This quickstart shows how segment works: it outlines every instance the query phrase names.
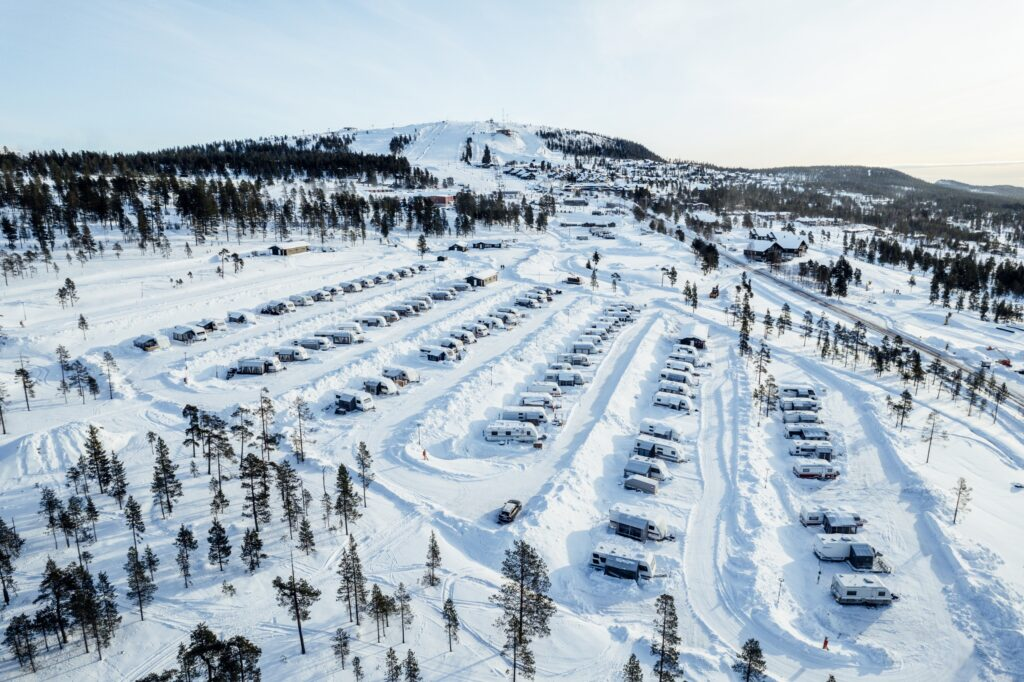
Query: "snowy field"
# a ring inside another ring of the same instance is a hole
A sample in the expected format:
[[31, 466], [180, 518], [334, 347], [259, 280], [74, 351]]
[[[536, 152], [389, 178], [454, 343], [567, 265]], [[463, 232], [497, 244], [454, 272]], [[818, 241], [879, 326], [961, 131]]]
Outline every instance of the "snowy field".
[[[1024, 548], [1020, 543], [1024, 492], [1024, 416], [1013, 408], [971, 415], [925, 382], [902, 431], [887, 412], [885, 399], [905, 390], [896, 377], [877, 378], [869, 367], [824, 360], [796, 330], [768, 336], [776, 382], [810, 384], [823, 394], [821, 418], [840, 451], [838, 480], [796, 479], [778, 411], [761, 417], [752, 399], [757, 367], [737, 352], [737, 331], [726, 312], [746, 267], [725, 260], [722, 269], [703, 275], [687, 243], [649, 233], [619, 216], [618, 238], [578, 240], [585, 228], [553, 226], [545, 233], [478, 230], [477, 238], [508, 238], [510, 248], [448, 252], [452, 239], [431, 240], [427, 256], [417, 254], [415, 235], [287, 257], [249, 257], [242, 272], [216, 275], [222, 245], [245, 253], [267, 245], [208, 242], [184, 257], [184, 236], [173, 238], [170, 259], [126, 254], [9, 282], [0, 299], [0, 320], [10, 339], [0, 350], [0, 377], [11, 394], [6, 436], [0, 436], [0, 508], [27, 541], [16, 574], [19, 591], [2, 617], [29, 611], [48, 555], [64, 566], [76, 559], [74, 544], [55, 543], [36, 511], [43, 485], [69, 496], [64, 472], [79, 459], [90, 424], [126, 464], [131, 494], [143, 504], [147, 542], [161, 559], [154, 602], [141, 621], [124, 595], [124, 557], [132, 539], [114, 500], [99, 494], [92, 570], [108, 572], [120, 594], [124, 623], [101, 663], [76, 644], [50, 654], [37, 679], [129, 680], [173, 666], [178, 646], [200, 620], [227, 636], [243, 633], [261, 647], [264, 680], [350, 679], [331, 654], [330, 635], [349, 624], [344, 603], [335, 600], [338, 561], [348, 541], [336, 518], [328, 530], [319, 512], [325, 470], [329, 491], [339, 463], [354, 469], [356, 444], [365, 442], [375, 461], [365, 516], [352, 526], [368, 580], [390, 593], [402, 582], [412, 590], [414, 618], [403, 646], [393, 625], [379, 644], [372, 622], [352, 627], [354, 648], [371, 680], [382, 679], [384, 650], [414, 648], [427, 680], [502, 680], [508, 669], [489, 596], [498, 590], [503, 553], [518, 538], [534, 545], [548, 565], [557, 610], [549, 637], [535, 642], [538, 680], [613, 680], [633, 652], [649, 676], [654, 599], [666, 592], [677, 600], [686, 679], [732, 679], [736, 651], [751, 636], [762, 642], [772, 679], [1024, 680]], [[236, 465], [227, 463], [229, 508], [220, 515], [235, 550], [223, 571], [205, 561], [210, 495], [204, 460], [192, 477], [182, 407], [191, 404], [230, 420], [237, 405], [253, 406], [265, 388], [277, 407], [275, 428], [289, 436], [298, 426], [288, 407], [299, 396], [311, 406], [304, 463], [284, 443], [274, 459], [291, 461], [314, 500], [308, 509], [317, 545], [310, 555], [298, 551], [278, 510], [262, 532], [267, 560], [251, 575], [236, 557], [247, 520]], [[540, 426], [544, 447], [486, 442], [481, 433], [610, 304], [639, 305], [636, 319], [608, 336], [580, 385], [565, 390], [557, 422]], [[1024, 331], [1009, 339], [963, 312], [943, 327], [941, 312], [928, 305], [926, 283], [909, 290], [904, 273], [860, 263], [872, 290], [854, 290], [845, 305], [976, 362], [990, 344], [1024, 360]], [[801, 509], [838, 507], [854, 510], [868, 521], [862, 532], [892, 568], [883, 580], [901, 598], [886, 609], [838, 605], [829, 594], [832, 575], [846, 570], [813, 556], [815, 532], [797, 521]], [[487, 270], [499, 271], [498, 281], [367, 334], [366, 342], [320, 352], [273, 375], [225, 377], [239, 359], [267, 355], [296, 339]], [[453, 159], [467, 135], [505, 160], [561, 159], [525, 129], [514, 140], [467, 124], [444, 124], [357, 134], [355, 148], [382, 152], [394, 133], [414, 134], [409, 161], [484, 192], [498, 182], [493, 171], [468, 170]], [[665, 517], [675, 539], [644, 546], [656, 558], [655, 578], [636, 582], [603, 575], [588, 567], [594, 545], [609, 540], [608, 508], [623, 502]], [[652, 417], [679, 429], [688, 461], [667, 464], [671, 476], [652, 497], [622, 489], [622, 471], [641, 421]], [[709, 325], [709, 348], [690, 416], [651, 405], [662, 369], [680, 329], [693, 320]], [[517, 324], [477, 339], [458, 362], [433, 363], [420, 358], [419, 348], [542, 285], [564, 290]], [[426, 271], [276, 317], [257, 314], [268, 301], [420, 263]], [[334, 398], [394, 365], [417, 369], [422, 377], [395, 396], [377, 396], [375, 411], [334, 415]], [[301, 657], [293, 621], [275, 602], [271, 580], [288, 572], [291, 556], [297, 573], [324, 592], [304, 627], [308, 654]], [[228, 311], [252, 312], [255, 324], [229, 324], [204, 342], [142, 353], [131, 340], [205, 318], [224, 319]], [[153, 460], [147, 432], [166, 439], [184, 482], [184, 498], [166, 520], [149, 492]], [[766, 277], [754, 276], [754, 346], [762, 340], [762, 315], [789, 303], [795, 326], [806, 310], [822, 310]], [[100, 377], [100, 396], [60, 395], [59, 344]], [[174, 565], [173, 537], [185, 523], [201, 542], [193, 564], [195, 584], [186, 590]], [[420, 585], [430, 531], [441, 542], [440, 586]], [[451, 597], [462, 621], [461, 639], [449, 654], [440, 609]], [[952, 526], [952, 487], [962, 475], [975, 490], [968, 511]], [[38, 383], [28, 412], [12, 374], [23, 361]], [[66, 275], [75, 278], [80, 301], [61, 309], [53, 294]], [[925, 465], [927, 415], [942, 414], [946, 438], [936, 439]], [[497, 525], [496, 511], [509, 497], [523, 501], [523, 512], [511, 525]], [[5, 654], [0, 679], [33, 679]], [[696, 283], [700, 300], [693, 310], [679, 293], [685, 281]], [[835, 241], [807, 255], [826, 261], [842, 251]], [[596, 249], [601, 254], [596, 290], [585, 265]], [[102, 362], [105, 351], [116, 360], [109, 393]], [[661, 276], [666, 265], [679, 271], [675, 287]]]

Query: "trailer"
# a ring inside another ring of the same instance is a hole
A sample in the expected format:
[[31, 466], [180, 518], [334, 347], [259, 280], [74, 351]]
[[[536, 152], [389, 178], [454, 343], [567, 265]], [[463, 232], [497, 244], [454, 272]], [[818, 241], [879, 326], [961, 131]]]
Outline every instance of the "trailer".
[[334, 345], [345, 345], [361, 343], [365, 342], [365, 337], [361, 332], [351, 329], [335, 329], [331, 330], [321, 330], [314, 332], [314, 337], [330, 341]]
[[820, 424], [821, 420], [817, 412], [811, 411], [784, 411], [782, 417], [783, 423], [804, 424]]
[[821, 407], [817, 400], [809, 398], [780, 398], [778, 401], [779, 409], [784, 412], [796, 411], [807, 412], [807, 411], [814, 412], [819, 411]]
[[474, 333], [461, 328], [459, 329], [450, 330], [448, 333], [450, 337], [458, 340], [465, 345], [477, 343], [477, 338]]
[[818, 560], [836, 562], [846, 561], [850, 554], [850, 547], [859, 540], [848, 535], [819, 534], [816, 538], [813, 551]]
[[420, 382], [420, 375], [418, 371], [410, 368], [395, 366], [389, 366], [382, 369], [382, 376], [391, 380], [400, 387], [402, 387], [410, 383], [416, 383]]
[[552, 370], [545, 371], [544, 381], [557, 383], [558, 386], [576, 386], [584, 384], [584, 379], [582, 374], [578, 371]]
[[548, 412], [544, 407], [511, 405], [502, 407], [500, 419], [504, 420], [526, 422], [532, 423], [536, 425], [549, 422]]
[[523, 392], [518, 395], [519, 404], [523, 406], [533, 406], [542, 407], [550, 409], [559, 409], [561, 406], [561, 402], [555, 399], [550, 393], [544, 392]]
[[468, 322], [461, 325], [462, 329], [471, 332], [478, 338], [489, 336], [489, 330], [487, 326], [474, 322]]
[[661, 379], [658, 384], [658, 392], [674, 394], [685, 397], [690, 398], [694, 397], [693, 392], [689, 385], [679, 382]]
[[327, 289], [320, 289], [309, 292], [308, 295], [316, 302], [332, 302], [334, 297], [331, 291]]
[[618, 504], [612, 507], [609, 512], [609, 525], [612, 531], [621, 536], [641, 542], [654, 541], [675, 540], [674, 536], [670, 532], [668, 526], [661, 517], [638, 507]]
[[533, 423], [508, 420], [497, 420], [488, 424], [483, 431], [484, 439], [490, 442], [517, 442], [532, 443], [538, 440], [539, 435], [536, 427]]
[[375, 410], [375, 405], [371, 396], [366, 393], [349, 393], [339, 393], [335, 395], [335, 414], [341, 415], [356, 411], [366, 411]]
[[796, 384], [787, 384], [779, 387], [779, 396], [784, 399], [792, 398], [815, 399], [819, 396], [816, 389], [810, 385]]
[[540, 308], [541, 306], [540, 302], [534, 299], [524, 296], [515, 298], [515, 305], [526, 308], [535, 309]]
[[624, 490], [627, 490], [649, 494], [656, 494], [658, 491], [658, 482], [648, 477], [639, 475], [633, 475], [626, 478], [623, 483]]
[[[835, 510], [813, 509], [801, 509], [799, 517], [800, 523], [805, 526], [824, 526], [825, 522], [825, 516], [829, 514], [838, 514], [849, 517], [857, 528], [863, 527], [867, 521], [860, 514], [844, 509]], [[848, 532], [856, 533], [856, 529]], [[837, 532], [845, 532], [843, 531], [834, 531]]]
[[450, 350], [454, 355], [455, 359], [461, 359], [466, 351], [463, 343], [458, 339], [451, 337], [444, 337], [431, 342], [432, 345]]
[[638, 549], [633, 545], [617, 542], [601, 542], [593, 550], [590, 562], [591, 567], [598, 570], [602, 570], [605, 575], [632, 580], [650, 579], [654, 576], [655, 562], [653, 555]]
[[861, 526], [854, 514], [842, 511], [831, 511], [825, 511], [822, 517], [822, 528], [826, 534], [856, 534]]
[[297, 306], [302, 306], [302, 307], [314, 305], [314, 301], [312, 297], [308, 295], [301, 294], [289, 296], [289, 300]]
[[635, 440], [633, 449], [633, 453], [646, 457], [655, 457], [673, 462], [684, 462], [689, 461], [688, 457], [683, 453], [679, 444], [672, 441], [649, 435], [638, 435]]
[[585, 330], [577, 340], [577, 342], [588, 342], [593, 344], [598, 347], [603, 346], [603, 338], [598, 334], [588, 334]]
[[506, 327], [504, 321], [500, 318], [492, 316], [483, 316], [476, 319], [476, 323], [482, 324], [491, 330], [500, 329], [505, 329]]
[[577, 341], [573, 343], [571, 351], [575, 354], [595, 355], [601, 352], [596, 345], [590, 342], [581, 341]]
[[171, 334], [171, 338], [176, 341], [189, 345], [194, 343], [206, 341], [208, 339], [206, 330], [200, 327], [183, 325], [172, 327]]
[[814, 553], [820, 560], [834, 562], [845, 561], [854, 571], [875, 572], [890, 572], [889, 566], [881, 559], [882, 554], [878, 552], [868, 543], [863, 540], [851, 535], [819, 534], [816, 539], [814, 547]]
[[685, 384], [689, 386], [699, 386], [699, 381], [696, 376], [691, 373], [679, 370], [668, 368], [660, 370], [659, 378], [664, 381]]
[[229, 323], [240, 324], [250, 324], [255, 323], [255, 319], [252, 314], [244, 311], [229, 311], [226, 316]]
[[284, 370], [283, 366], [277, 357], [271, 357], [267, 358], [244, 358], [237, 361], [234, 371], [229, 373], [229, 376], [234, 374], [249, 375], [261, 375], [269, 373], [274, 373]]
[[388, 321], [383, 317], [378, 315], [366, 315], [362, 316], [355, 317], [356, 322], [366, 327], [388, 327], [389, 325]]
[[159, 350], [167, 349], [171, 347], [170, 341], [166, 336], [160, 335], [143, 335], [135, 338], [133, 341], [134, 346], [148, 352]]
[[333, 349], [334, 345], [333, 341], [330, 337], [324, 336], [313, 336], [311, 337], [305, 337], [294, 340], [292, 344], [309, 350], [324, 351]]
[[195, 326], [203, 329], [209, 332], [221, 331], [226, 330], [227, 327], [225, 321], [217, 320], [210, 318], [205, 318], [196, 322]]
[[634, 455], [629, 457], [623, 471], [623, 477], [638, 476], [644, 477], [658, 481], [667, 481], [670, 477], [670, 473], [666, 465], [653, 458]]
[[276, 315], [280, 315], [295, 312], [296, 308], [293, 302], [286, 300], [275, 300], [267, 303], [260, 311], [261, 314]]
[[574, 353], [562, 353], [557, 356], [559, 362], [568, 364], [572, 366], [583, 366], [588, 367], [592, 364], [589, 356], [585, 354], [572, 352]]
[[420, 357], [431, 362], [443, 362], [455, 360], [455, 353], [447, 348], [435, 346], [424, 346], [420, 348]]
[[362, 291], [362, 285], [358, 282], [353, 281], [351, 282], [345, 282], [341, 283], [342, 290], [346, 293], [356, 293]]
[[429, 292], [430, 297], [434, 300], [445, 301], [454, 300], [456, 296], [453, 292], [446, 290], [434, 290]]
[[792, 470], [795, 476], [806, 479], [827, 480], [832, 480], [840, 477], [840, 471], [835, 466], [816, 460], [806, 460], [793, 466]]
[[817, 425], [799, 424], [785, 424], [784, 431], [785, 438], [792, 440], [819, 440], [826, 441], [830, 439], [830, 435], [829, 431]]
[[877, 577], [858, 574], [837, 574], [833, 576], [831, 587], [831, 593], [836, 602], [843, 605], [889, 606], [898, 597]]
[[830, 461], [833, 459], [835, 453], [831, 441], [821, 441], [795, 440], [790, 443], [789, 452], [790, 456], [809, 457]]
[[306, 349], [300, 346], [287, 346], [275, 349], [275, 355], [280, 361], [285, 362], [305, 361], [310, 359], [310, 355]]
[[414, 309], [417, 313], [422, 313], [432, 308], [427, 302], [422, 299], [410, 299], [403, 302]]
[[397, 322], [402, 318], [398, 311], [390, 309], [384, 309], [373, 313], [373, 315], [383, 318], [389, 325]]
[[397, 384], [389, 378], [383, 377], [364, 380], [363, 390], [372, 395], [396, 395], [400, 392]]
[[538, 381], [528, 385], [527, 390], [531, 392], [543, 392], [555, 397], [561, 397], [563, 394], [560, 387], [556, 382], [546, 381]]
[[657, 438], [669, 440], [677, 442], [681, 441], [681, 435], [677, 429], [671, 425], [664, 422], [651, 419], [643, 419], [640, 424], [640, 428], [641, 434], [652, 436]]
[[685, 396], [667, 392], [657, 391], [653, 398], [653, 405], [673, 409], [688, 414], [695, 411], [689, 398]]

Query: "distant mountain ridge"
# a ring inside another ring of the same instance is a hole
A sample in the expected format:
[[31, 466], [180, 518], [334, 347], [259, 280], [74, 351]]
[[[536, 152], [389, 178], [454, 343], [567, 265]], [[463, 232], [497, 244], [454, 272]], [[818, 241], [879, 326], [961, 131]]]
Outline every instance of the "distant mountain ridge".
[[1012, 185], [975, 185], [961, 182], [949, 179], [942, 179], [935, 182], [936, 185], [975, 193], [988, 194], [1024, 201], [1024, 187], [1020, 187]]

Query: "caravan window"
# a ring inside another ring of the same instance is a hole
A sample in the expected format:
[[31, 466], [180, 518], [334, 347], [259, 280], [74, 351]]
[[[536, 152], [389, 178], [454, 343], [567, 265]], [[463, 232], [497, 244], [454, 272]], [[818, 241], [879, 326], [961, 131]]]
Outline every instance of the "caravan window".
[[857, 593], [856, 590], [848, 590], [847, 592], [847, 596], [856, 596]]

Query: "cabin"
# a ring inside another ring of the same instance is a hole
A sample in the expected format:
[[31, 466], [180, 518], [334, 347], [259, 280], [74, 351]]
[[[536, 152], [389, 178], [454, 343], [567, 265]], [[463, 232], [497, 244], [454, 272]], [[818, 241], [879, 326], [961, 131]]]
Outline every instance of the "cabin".
[[766, 240], [751, 240], [745, 247], [743, 253], [746, 258], [751, 261], [775, 263], [780, 262], [783, 258], [783, 251], [781, 246], [774, 241]]
[[466, 277], [465, 280], [468, 284], [474, 287], [483, 287], [487, 285], [492, 284], [498, 281], [498, 271], [490, 270], [472, 274]]
[[170, 348], [170, 341], [166, 336], [160, 335], [143, 335], [135, 338], [133, 341], [134, 346], [148, 352]]
[[190, 344], [207, 340], [206, 330], [200, 327], [182, 325], [173, 327], [171, 331], [171, 336], [173, 340], [181, 342], [190, 345]]
[[709, 339], [709, 330], [708, 325], [694, 322], [684, 326], [679, 333], [677, 339], [677, 343], [682, 346], [689, 346], [699, 350], [706, 350]]
[[449, 251], [453, 251], [464, 252], [468, 251], [468, 245], [464, 242], [453, 242], [448, 248]]
[[500, 240], [495, 240], [478, 240], [471, 243], [472, 248], [477, 249], [484, 249], [503, 248], [505, 244]]
[[808, 250], [808, 245], [806, 240], [799, 235], [791, 233], [779, 233], [775, 239], [775, 244], [780, 247], [782, 258], [785, 260], [803, 256]]
[[602, 542], [595, 547], [592, 553], [590, 564], [592, 568], [602, 570], [605, 575], [632, 580], [651, 579], [655, 568], [655, 560], [653, 555], [635, 548], [635, 545], [622, 544], [618, 542]]
[[635, 507], [619, 504], [612, 507], [609, 512], [609, 527], [617, 535], [640, 542], [669, 540], [674, 538], [670, 533], [664, 520], [648, 511]]
[[308, 243], [303, 241], [296, 241], [272, 245], [268, 248], [271, 254], [277, 256], [290, 256], [308, 252], [310, 247]]
[[440, 207], [455, 206], [455, 195], [432, 195], [427, 197], [427, 198], [433, 206]]
[[832, 577], [831, 592], [836, 602], [845, 605], [866, 605], [870, 606], [889, 605], [897, 598], [881, 580], [876, 577], [857, 574], [837, 574]]

